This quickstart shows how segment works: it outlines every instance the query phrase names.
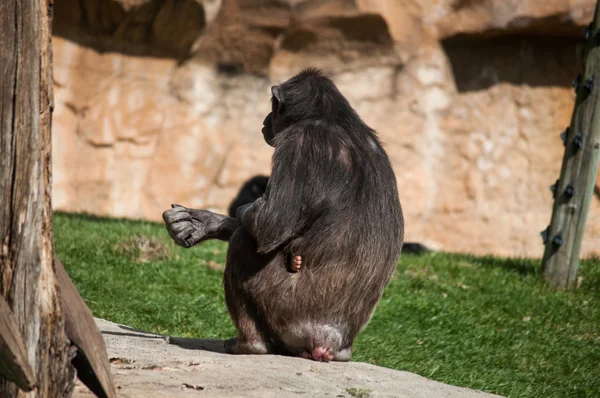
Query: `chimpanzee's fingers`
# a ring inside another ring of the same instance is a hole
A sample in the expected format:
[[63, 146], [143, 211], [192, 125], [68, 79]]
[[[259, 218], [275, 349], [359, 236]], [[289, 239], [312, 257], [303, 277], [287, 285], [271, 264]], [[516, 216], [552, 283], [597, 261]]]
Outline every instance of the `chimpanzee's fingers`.
[[185, 243], [186, 247], [192, 247], [196, 242], [196, 240], [193, 235], [190, 235], [189, 237], [185, 239]]
[[165, 211], [162, 215], [164, 221], [168, 224], [186, 219], [191, 220], [191, 216], [184, 207], [177, 207]]
[[177, 223], [182, 221], [186, 221], [191, 222], [192, 218], [190, 214], [185, 211], [178, 211], [167, 215], [168, 220], [167, 222], [171, 224]]
[[173, 213], [188, 213], [188, 211], [185, 207], [179, 206], [175, 206], [168, 210], [166, 210], [166, 213], [172, 214]]
[[189, 221], [180, 221], [182, 222], [177, 222], [169, 225], [168, 228], [170, 230], [175, 234], [177, 234], [187, 229], [191, 226], [193, 227], [193, 224]]
[[191, 224], [182, 231], [176, 234], [174, 241], [179, 244], [185, 247], [190, 247], [191, 245], [188, 238], [193, 234], [196, 229], [191, 225]]

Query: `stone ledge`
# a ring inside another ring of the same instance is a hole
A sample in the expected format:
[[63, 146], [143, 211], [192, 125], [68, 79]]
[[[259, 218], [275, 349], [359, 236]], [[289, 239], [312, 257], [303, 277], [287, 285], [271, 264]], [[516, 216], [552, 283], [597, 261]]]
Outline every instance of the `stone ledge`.
[[[319, 363], [303, 359], [278, 356], [235, 356], [224, 354], [222, 340], [213, 340], [169, 337], [147, 333], [100, 319], [95, 320], [105, 339], [118, 395], [124, 397], [156, 398], [197, 396], [214, 397], [280, 397], [301, 395], [310, 396], [351, 397], [349, 390], [368, 392], [368, 397], [445, 398], [488, 398], [497, 396], [433, 381], [411, 373], [384, 368], [364, 363]], [[74, 397], [93, 397], [89, 390], [78, 381]]]

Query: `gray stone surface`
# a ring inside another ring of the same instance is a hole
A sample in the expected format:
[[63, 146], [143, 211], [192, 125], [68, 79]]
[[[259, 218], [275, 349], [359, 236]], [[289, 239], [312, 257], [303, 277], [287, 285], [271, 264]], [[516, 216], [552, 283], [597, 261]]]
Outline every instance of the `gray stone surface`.
[[[344, 397], [360, 396], [359, 392], [364, 393], [363, 397], [450, 398], [485, 398], [497, 396], [441, 383], [407, 372], [393, 370], [363, 363], [318, 363], [303, 359], [278, 356], [236, 356], [223, 354], [223, 341], [167, 337], [142, 332], [97, 318], [97, 324], [104, 337], [112, 364], [114, 379], [120, 397], [142, 398], [167, 397], [280, 397], [295, 396]], [[86, 387], [78, 383], [74, 396], [80, 398], [93, 396]]]

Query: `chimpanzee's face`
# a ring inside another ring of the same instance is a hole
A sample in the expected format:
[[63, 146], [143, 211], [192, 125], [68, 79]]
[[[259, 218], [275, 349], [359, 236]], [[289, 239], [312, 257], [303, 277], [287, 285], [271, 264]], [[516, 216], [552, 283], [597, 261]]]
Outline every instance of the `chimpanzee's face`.
[[287, 127], [286, 119], [282, 108], [280, 91], [278, 86], [273, 86], [271, 90], [273, 95], [272, 100], [272, 110], [266, 117], [263, 122], [262, 133], [267, 144], [274, 146], [274, 142], [273, 141], [276, 135]]
[[266, 143], [272, 146], [273, 146], [273, 139], [275, 135], [275, 134], [273, 130], [272, 113], [269, 113], [266, 117], [263, 122], [262, 133]]

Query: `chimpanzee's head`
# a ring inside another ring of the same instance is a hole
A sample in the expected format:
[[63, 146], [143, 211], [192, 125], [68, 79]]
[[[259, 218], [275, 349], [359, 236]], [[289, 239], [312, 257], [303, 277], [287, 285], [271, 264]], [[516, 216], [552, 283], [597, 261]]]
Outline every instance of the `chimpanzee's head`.
[[320, 70], [309, 68], [281, 84], [271, 87], [272, 99], [272, 110], [264, 120], [262, 132], [265, 140], [269, 145], [275, 146], [275, 136], [288, 127], [300, 122], [310, 120], [340, 119], [333, 123], [338, 124], [346, 118], [355, 114], [348, 102], [338, 90], [332, 80], [324, 75]]

